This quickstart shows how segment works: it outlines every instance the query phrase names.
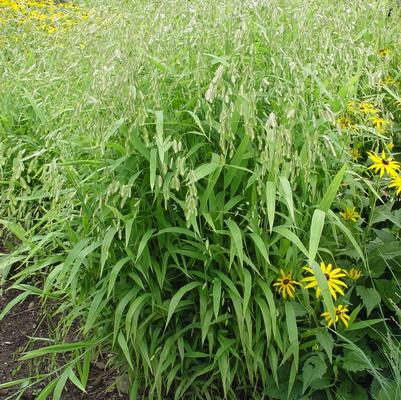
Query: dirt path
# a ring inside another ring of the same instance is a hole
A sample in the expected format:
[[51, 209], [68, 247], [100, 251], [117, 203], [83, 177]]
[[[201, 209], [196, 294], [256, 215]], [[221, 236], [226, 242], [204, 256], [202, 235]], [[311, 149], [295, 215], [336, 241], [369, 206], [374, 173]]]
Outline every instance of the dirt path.
[[[0, 322], [0, 383], [4, 383], [36, 374], [36, 368], [41, 368], [39, 365], [35, 367], [28, 363], [23, 363], [18, 361], [18, 355], [27, 350], [29, 340], [28, 336], [48, 338], [51, 331], [48, 323], [41, 313], [40, 305], [35, 298], [28, 298], [25, 302], [13, 308], [11, 312]], [[91, 374], [88, 386], [88, 393], [84, 394], [70, 385], [62, 396], [62, 400], [109, 400], [126, 399], [126, 397], [120, 395], [116, 392], [105, 392], [113, 381], [113, 377], [101, 378], [106, 373], [102, 370], [94, 366], [91, 369]], [[18, 295], [18, 292], [14, 290], [9, 290], [0, 295], [0, 313], [10, 301]], [[17, 398], [16, 392], [18, 389], [16, 386], [11, 388], [0, 390], [0, 400], [13, 400]], [[35, 400], [37, 391], [40, 387], [40, 385], [27, 391], [20, 400]]]

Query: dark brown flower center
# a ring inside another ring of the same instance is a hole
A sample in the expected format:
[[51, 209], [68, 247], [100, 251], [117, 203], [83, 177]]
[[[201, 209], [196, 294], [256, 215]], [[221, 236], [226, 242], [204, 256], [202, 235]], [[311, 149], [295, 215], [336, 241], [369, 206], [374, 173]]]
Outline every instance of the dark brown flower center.
[[283, 284], [285, 285], [289, 284], [290, 280], [288, 278], [283, 280]]
[[341, 311], [340, 310], [336, 310], [336, 314], [337, 316], [341, 315]]
[[329, 278], [331, 277], [327, 274], [324, 274], [327, 280], [331, 279]]
[[385, 159], [382, 159], [382, 163], [387, 166], [388, 164], [389, 166], [389, 161]]

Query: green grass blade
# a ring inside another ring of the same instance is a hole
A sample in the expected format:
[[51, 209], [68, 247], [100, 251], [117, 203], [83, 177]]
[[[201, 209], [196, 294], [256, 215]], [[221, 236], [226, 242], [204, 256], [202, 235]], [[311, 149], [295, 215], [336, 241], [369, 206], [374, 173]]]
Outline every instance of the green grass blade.
[[191, 282], [180, 288], [170, 301], [169, 305], [168, 310], [167, 318], [165, 328], [167, 328], [172, 316], [174, 313], [181, 300], [184, 295], [197, 287], [201, 285], [201, 283], [197, 282]]
[[323, 229], [325, 221], [325, 217], [326, 215], [324, 211], [316, 209], [313, 214], [311, 226], [310, 230], [309, 245], [309, 254], [308, 261], [310, 265], [314, 262], [318, 249]]

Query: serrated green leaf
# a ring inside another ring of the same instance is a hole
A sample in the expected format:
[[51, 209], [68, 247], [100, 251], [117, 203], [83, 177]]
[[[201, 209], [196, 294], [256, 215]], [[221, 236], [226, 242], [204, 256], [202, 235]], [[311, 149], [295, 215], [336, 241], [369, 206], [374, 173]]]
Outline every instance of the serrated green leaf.
[[332, 353], [334, 345], [334, 340], [330, 333], [326, 331], [318, 331], [316, 334], [316, 338], [319, 343], [325, 351], [329, 359], [330, 363], [332, 363]]
[[373, 309], [381, 303], [381, 297], [380, 295], [375, 288], [366, 288], [363, 286], [357, 286], [356, 290], [357, 294], [362, 300], [366, 308], [367, 312], [367, 316], [369, 316]]
[[302, 393], [304, 394], [307, 389], [311, 384], [313, 382], [322, 378], [325, 373], [327, 369], [327, 366], [323, 360], [318, 356], [312, 356], [307, 359], [303, 367], [302, 372], [302, 376], [303, 386]]

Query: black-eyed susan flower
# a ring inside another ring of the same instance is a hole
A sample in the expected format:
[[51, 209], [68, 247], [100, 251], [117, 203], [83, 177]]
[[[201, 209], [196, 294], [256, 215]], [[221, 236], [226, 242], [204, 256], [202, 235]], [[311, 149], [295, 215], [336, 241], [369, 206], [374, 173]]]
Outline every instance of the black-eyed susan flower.
[[400, 195], [401, 191], [401, 176], [397, 175], [394, 175], [390, 183], [389, 188], [395, 188], [396, 190], [396, 195]]
[[395, 79], [390, 76], [388, 76], [384, 77], [380, 82], [380, 85], [385, 86], [390, 86], [396, 83]]
[[[346, 277], [346, 273], [340, 268], [333, 268], [332, 264], [328, 264], [327, 267], [324, 262], [320, 262], [320, 268], [324, 275], [327, 281], [329, 288], [330, 292], [334, 299], [337, 299], [337, 293], [344, 295], [343, 287], [347, 288], [348, 286], [340, 278]], [[304, 269], [312, 275], [303, 278], [301, 282], [303, 282], [306, 284], [305, 289], [312, 288], [316, 287], [316, 297], [319, 298], [321, 294], [321, 291], [318, 285], [317, 279], [311, 267], [305, 267]]]
[[375, 153], [371, 151], [368, 152], [369, 158], [373, 163], [368, 169], [373, 169], [377, 174], [378, 172], [381, 178], [385, 172], [391, 176], [395, 176], [400, 169], [400, 164], [396, 161], [394, 161], [391, 157], [387, 158], [385, 153], [383, 150], [380, 156]]
[[346, 117], [341, 117], [336, 120], [338, 121], [336, 121], [339, 127], [344, 130], [348, 128], [352, 127], [352, 122], [350, 118]]
[[350, 279], [354, 281], [358, 280], [361, 276], [362, 275], [362, 271], [355, 268], [351, 268], [349, 271], [345, 271]]
[[347, 111], [351, 112], [355, 112], [356, 111], [355, 106], [355, 101], [353, 100], [351, 100], [347, 102]]
[[381, 58], [385, 58], [386, 57], [391, 53], [390, 49], [386, 48], [382, 48], [384, 49], [380, 49], [378, 53]]
[[359, 111], [365, 114], [377, 114], [379, 111], [375, 106], [373, 103], [367, 102], [361, 102], [359, 105]]
[[343, 323], [345, 327], [348, 327], [349, 325], [350, 316], [347, 314], [349, 311], [347, 307], [343, 305], [339, 305], [338, 307], [334, 306], [335, 314], [335, 321], [333, 321], [332, 317], [329, 312], [325, 312], [320, 315], [324, 317], [329, 327], [335, 323], [333, 322], [338, 322], [340, 319], [342, 323]]
[[355, 209], [355, 207], [352, 208], [346, 207], [343, 211], [339, 213], [342, 218], [346, 221], [358, 222], [357, 221], [357, 219], [361, 217], [359, 216], [358, 212]]
[[[58, 31], [65, 31], [66, 29], [78, 24], [81, 21], [86, 21], [89, 15], [81, 9], [78, 5], [71, 4], [64, 1], [52, 0], [0, 0], [0, 8], [1, 12], [0, 21], [13, 22], [21, 26], [26, 26], [30, 29], [35, 28], [46, 32], [52, 34]], [[4, 14], [6, 18], [1, 18]]]
[[369, 119], [375, 127], [378, 132], [383, 133], [386, 129], [386, 128], [389, 124], [389, 122], [380, 116], [375, 115], [369, 118]]
[[349, 102], [348, 100], [346, 107], [347, 111], [352, 113], [356, 111], [355, 105], [355, 101], [351, 100]]
[[356, 161], [357, 161], [362, 157], [360, 152], [359, 149], [355, 148], [352, 148], [350, 151], [351, 157]]
[[273, 285], [277, 290], [281, 296], [285, 299], [288, 297], [293, 299], [295, 292], [296, 288], [295, 285], [303, 286], [298, 282], [292, 278], [292, 273], [290, 272], [286, 274], [281, 268], [280, 270], [280, 276]]

